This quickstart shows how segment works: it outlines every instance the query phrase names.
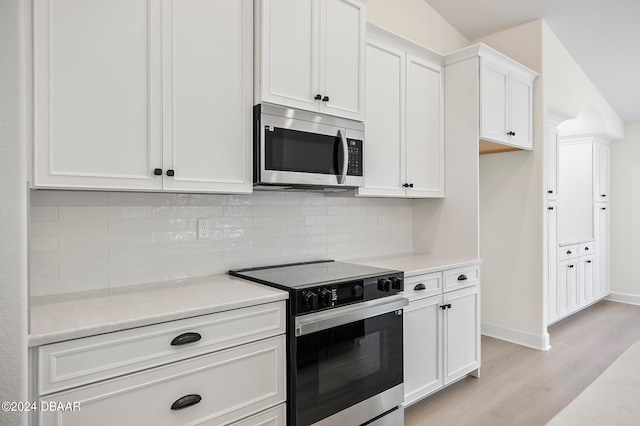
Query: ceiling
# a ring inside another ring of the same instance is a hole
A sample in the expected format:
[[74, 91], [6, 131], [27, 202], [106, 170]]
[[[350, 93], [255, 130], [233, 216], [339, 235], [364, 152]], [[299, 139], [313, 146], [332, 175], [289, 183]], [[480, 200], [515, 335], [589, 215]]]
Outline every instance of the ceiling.
[[563, 44], [624, 122], [640, 120], [640, 0], [453, 0], [425, 0], [444, 18], [470, 40], [475, 39], [531, 21], [542, 18]]

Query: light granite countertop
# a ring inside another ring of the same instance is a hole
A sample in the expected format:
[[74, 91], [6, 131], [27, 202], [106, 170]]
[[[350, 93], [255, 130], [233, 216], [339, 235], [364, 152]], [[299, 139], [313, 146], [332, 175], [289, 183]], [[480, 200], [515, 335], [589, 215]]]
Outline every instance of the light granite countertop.
[[127, 287], [115, 289], [31, 298], [30, 304], [30, 332], [28, 340], [29, 346], [35, 346], [147, 325], [288, 299], [286, 292], [227, 275], [210, 276]]
[[483, 260], [464, 258], [449, 258], [437, 257], [425, 254], [404, 254], [400, 255], [384, 256], [369, 258], [353, 259], [347, 260], [347, 262], [376, 267], [392, 269], [404, 271], [405, 277], [408, 277], [460, 267], [472, 265], [481, 264]]

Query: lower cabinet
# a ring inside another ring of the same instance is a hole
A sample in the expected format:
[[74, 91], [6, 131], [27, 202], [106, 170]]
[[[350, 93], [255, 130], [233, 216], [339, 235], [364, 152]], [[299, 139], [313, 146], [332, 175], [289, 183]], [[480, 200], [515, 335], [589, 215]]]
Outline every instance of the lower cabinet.
[[476, 283], [464, 288], [429, 297], [421, 296], [420, 291], [409, 288], [406, 292], [410, 302], [404, 313], [404, 374], [405, 406], [413, 403], [469, 374], [478, 374], [480, 365], [480, 285]]
[[[75, 358], [76, 372], [66, 368], [64, 376], [84, 375], [87, 365], [96, 365], [95, 356], [105, 348], [114, 347], [113, 357], [102, 357], [102, 370], [109, 371], [105, 368], [119, 352], [127, 353], [138, 363], [136, 371], [126, 374], [113, 373], [104, 379], [82, 379], [79, 386], [68, 385], [62, 390], [48, 392], [46, 386], [39, 385], [38, 405], [44, 407], [70, 407], [68, 410], [39, 410], [35, 424], [40, 426], [133, 425], [175, 426], [186, 425], [230, 425], [241, 426], [262, 425], [285, 426], [286, 376], [286, 359], [284, 327], [284, 304], [279, 302], [252, 308], [247, 308], [80, 339], [43, 346], [38, 351], [40, 359], [35, 381], [42, 384], [48, 382], [47, 371], [57, 372], [57, 362], [69, 357]], [[168, 351], [183, 356], [157, 366], [158, 355]], [[254, 317], [263, 321], [262, 327], [258, 329], [243, 317]], [[165, 346], [149, 341], [149, 336], [161, 336], [165, 341]], [[145, 351], [136, 343], [141, 340], [154, 350]], [[193, 356], [199, 345], [206, 353]], [[222, 348], [211, 343], [227, 341]], [[165, 331], [176, 330], [175, 335], [169, 336]], [[272, 311], [278, 315], [264, 316], [267, 311]], [[102, 339], [102, 346], [94, 340]]]

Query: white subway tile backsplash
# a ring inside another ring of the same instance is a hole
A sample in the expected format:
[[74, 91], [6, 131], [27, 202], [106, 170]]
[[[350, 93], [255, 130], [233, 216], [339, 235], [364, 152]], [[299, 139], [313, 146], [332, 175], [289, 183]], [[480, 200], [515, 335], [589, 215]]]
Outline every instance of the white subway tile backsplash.
[[[31, 295], [41, 295], [108, 288], [205, 275], [225, 273], [229, 269], [330, 258], [340, 259], [412, 252], [412, 200], [357, 198], [350, 192], [334, 194], [291, 192], [258, 192], [248, 195], [186, 194], [64, 191], [31, 191], [30, 254]], [[207, 224], [207, 237], [198, 238], [198, 220]], [[385, 216], [383, 229], [378, 229], [378, 218], [381, 214]]]

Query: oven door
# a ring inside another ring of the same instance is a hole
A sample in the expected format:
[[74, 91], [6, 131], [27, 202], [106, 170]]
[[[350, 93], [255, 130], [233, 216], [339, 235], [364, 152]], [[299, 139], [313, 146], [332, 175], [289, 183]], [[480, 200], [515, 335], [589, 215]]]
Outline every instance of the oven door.
[[374, 300], [318, 313], [297, 317], [295, 321], [296, 346], [295, 355], [295, 387], [290, 415], [294, 417], [291, 424], [304, 426], [318, 423], [322, 425], [358, 425], [377, 417], [403, 403], [403, 328], [402, 307], [407, 306], [407, 300], [398, 295], [386, 298]]

